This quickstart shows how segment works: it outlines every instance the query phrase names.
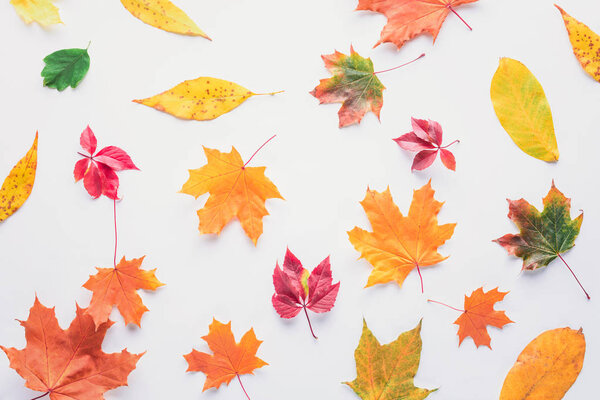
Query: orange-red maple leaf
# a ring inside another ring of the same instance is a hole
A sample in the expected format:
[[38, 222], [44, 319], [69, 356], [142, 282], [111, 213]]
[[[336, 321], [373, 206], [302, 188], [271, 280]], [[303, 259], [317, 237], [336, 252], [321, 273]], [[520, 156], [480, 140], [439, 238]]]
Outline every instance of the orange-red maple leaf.
[[248, 167], [247, 165], [253, 156], [245, 164], [238, 152], [233, 146], [229, 153], [225, 153], [204, 147], [204, 151], [207, 158], [207, 164], [199, 169], [189, 170], [189, 180], [182, 186], [181, 193], [189, 194], [197, 198], [206, 193], [210, 195], [203, 208], [197, 211], [199, 219], [199, 230], [201, 234], [220, 233], [226, 224], [237, 217], [248, 237], [256, 244], [263, 231], [262, 218], [268, 214], [265, 205], [265, 201], [270, 198], [276, 198], [283, 199], [275, 185], [264, 174], [266, 167]]
[[126, 324], [133, 323], [140, 326], [141, 318], [148, 309], [143, 303], [139, 295], [136, 291], [140, 289], [154, 290], [163, 285], [155, 276], [155, 269], [149, 271], [140, 269], [144, 257], [127, 261], [124, 256], [115, 268], [97, 268], [98, 273], [90, 277], [83, 287], [93, 292], [92, 298], [87, 311], [92, 317], [97, 327], [108, 319], [113, 307], [116, 306], [123, 317]]
[[241, 385], [240, 375], [247, 374], [252, 374], [255, 369], [269, 365], [255, 355], [262, 341], [258, 341], [252, 328], [246, 332], [238, 345], [231, 330], [231, 322], [224, 324], [214, 319], [209, 328], [209, 334], [203, 337], [212, 351], [212, 355], [195, 350], [184, 356], [189, 366], [188, 371], [200, 371], [207, 375], [203, 391], [213, 387], [218, 389], [224, 382], [227, 386], [233, 378], [237, 377]]
[[114, 323], [110, 321], [103, 322], [97, 329], [90, 315], [86, 314], [86, 309], [77, 308], [76, 316], [67, 330], [60, 329], [54, 310], [43, 306], [36, 297], [34, 305], [31, 309], [27, 321], [20, 321], [24, 328], [27, 346], [21, 350], [0, 346], [9, 358], [11, 367], [26, 380], [25, 387], [44, 393], [40, 398], [49, 395], [50, 400], [104, 400], [103, 394], [108, 390], [127, 385], [127, 377], [136, 366], [137, 361], [144, 354], [132, 354], [124, 350], [120, 353], [107, 354], [102, 351], [102, 345], [107, 329]]
[[[405, 42], [423, 33], [429, 33], [435, 41], [442, 25], [449, 13], [452, 12], [458, 16], [454, 8], [461, 5], [478, 1], [476, 0], [360, 0], [356, 10], [368, 10], [384, 14], [388, 20], [381, 33], [380, 40], [376, 43], [375, 47], [384, 42], [392, 42], [400, 49]], [[459, 18], [470, 28], [468, 24], [459, 16]]]

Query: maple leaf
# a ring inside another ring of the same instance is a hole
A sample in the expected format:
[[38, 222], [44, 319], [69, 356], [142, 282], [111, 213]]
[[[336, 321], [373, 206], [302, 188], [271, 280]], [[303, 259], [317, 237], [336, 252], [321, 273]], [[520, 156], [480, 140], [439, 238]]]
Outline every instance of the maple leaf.
[[490, 94], [495, 112], [502, 126], [517, 146], [528, 155], [547, 162], [554, 162], [558, 160], [559, 154], [555, 133], [551, 109], [541, 84], [525, 65], [516, 60], [508, 58], [501, 58], [498, 68], [493, 77], [490, 90]]
[[508, 292], [499, 292], [498, 287], [485, 293], [482, 287], [472, 292], [470, 296], [465, 295], [464, 306], [463, 310], [449, 306], [446, 304], [433, 300], [427, 300], [430, 302], [440, 304], [462, 313], [454, 323], [459, 326], [458, 334], [459, 338], [459, 347], [466, 337], [471, 337], [477, 347], [483, 345], [491, 348], [490, 343], [491, 339], [487, 331], [487, 325], [500, 328], [509, 323], [514, 323], [506, 315], [504, 311], [498, 311], [494, 309], [494, 304], [502, 300]]
[[251, 97], [259, 95], [274, 95], [283, 91], [267, 93], [255, 93], [235, 83], [220, 79], [208, 77], [200, 77], [193, 80], [187, 80], [157, 95], [144, 99], [132, 100], [136, 103], [148, 106], [182, 119], [193, 120], [212, 120], [234, 109]]
[[87, 311], [92, 317], [97, 327], [108, 319], [113, 307], [116, 306], [123, 317], [126, 324], [133, 323], [140, 326], [142, 316], [147, 310], [136, 290], [142, 289], [147, 290], [155, 290], [164, 285], [155, 276], [155, 269], [149, 271], [140, 269], [144, 257], [127, 261], [124, 256], [115, 268], [97, 268], [97, 274], [90, 277], [83, 287], [94, 293]]
[[255, 355], [262, 341], [258, 341], [252, 328], [244, 334], [240, 342], [237, 344], [231, 330], [231, 322], [224, 324], [214, 319], [209, 328], [209, 334], [203, 337], [212, 351], [212, 355], [194, 349], [184, 357], [188, 363], [188, 371], [200, 371], [206, 375], [203, 391], [212, 388], [218, 389], [224, 382], [227, 386], [236, 377], [249, 400], [239, 375], [252, 374], [255, 369], [269, 365]]
[[76, 88], [86, 75], [89, 69], [90, 63], [88, 49], [71, 48], [73, 49], [65, 49], [54, 52], [43, 59], [45, 66], [40, 74], [44, 78], [43, 85], [47, 87], [55, 88], [61, 92], [69, 86]]
[[14, 7], [18, 15], [28, 24], [34, 21], [44, 27], [54, 24], [62, 23], [59, 14], [58, 9], [51, 0], [11, 0], [10, 2]]
[[310, 273], [303, 267], [301, 263], [288, 248], [287, 249], [282, 269], [276, 264], [273, 276], [273, 282], [275, 289], [275, 293], [272, 297], [272, 303], [279, 316], [287, 319], [295, 317], [303, 308], [312, 334], [316, 338], [308, 314], [307, 309], [317, 313], [329, 312], [334, 306], [339, 289], [340, 283], [333, 284], [329, 256], [324, 260]]
[[435, 42], [443, 23], [451, 11], [471, 30], [473, 30], [461, 16], [456, 12], [454, 8], [464, 4], [472, 3], [478, 0], [360, 0], [356, 10], [367, 10], [377, 12], [385, 15], [388, 20], [381, 33], [380, 40], [376, 43], [374, 47], [386, 42], [394, 43], [399, 49], [409, 40], [421, 34], [426, 33], [430, 34]]
[[[372, 226], [373, 232], [369, 232], [357, 227], [348, 232], [349, 239], [355, 248], [374, 268], [369, 277], [366, 287], [394, 281], [401, 286], [408, 274], [415, 268], [421, 276], [420, 267], [429, 266], [439, 263], [447, 258], [437, 253], [437, 248], [443, 244], [454, 234], [455, 223], [438, 225], [437, 216], [443, 204], [434, 199], [434, 192], [430, 182], [414, 192], [408, 216], [404, 217], [394, 202], [388, 188], [382, 193], [368, 189], [365, 198], [361, 203]], [[423, 292], [423, 282], [421, 278], [421, 288]]]
[[455, 156], [446, 148], [459, 141], [457, 140], [447, 145], [442, 147], [443, 133], [441, 126], [438, 122], [430, 120], [426, 120], [410, 118], [414, 130], [397, 138], [393, 139], [402, 149], [413, 152], [417, 152], [411, 168], [413, 170], [423, 170], [430, 166], [436, 159], [438, 152], [443, 163], [448, 169], [455, 171], [456, 165]]
[[541, 213], [524, 199], [514, 201], [509, 199], [509, 212], [508, 216], [520, 230], [520, 235], [507, 234], [494, 241], [506, 249], [509, 254], [523, 258], [523, 270], [534, 270], [545, 267], [556, 258], [560, 258], [575, 278], [589, 300], [590, 297], [561, 254], [571, 249], [579, 233], [583, 219], [583, 212], [573, 221], [570, 215], [571, 204], [569, 199], [557, 189], [553, 180], [551, 188], [547, 195], [543, 200], [544, 209]]
[[555, 5], [562, 15], [574, 53], [584, 70], [597, 81], [600, 82], [600, 36], [591, 30], [589, 27], [572, 17], [557, 5]]
[[115, 146], [108, 146], [103, 148], [94, 155], [97, 145], [97, 140], [91, 128], [88, 125], [81, 135], [80, 139], [80, 143], [83, 149], [87, 151], [89, 155], [77, 153], [84, 158], [75, 163], [74, 176], [76, 181], [84, 179], [84, 186], [87, 191], [93, 198], [97, 198], [103, 194], [113, 200], [118, 200], [118, 193], [119, 181], [116, 171], [127, 170], [139, 170], [126, 152]]
[[14, 166], [9, 174], [5, 179], [0, 190], [0, 222], [4, 221], [20, 208], [29, 197], [32, 191], [35, 180], [37, 167], [37, 158], [38, 134], [37, 131], [34, 141], [31, 147], [24, 157]]
[[168, 0], [121, 0], [122, 5], [134, 16], [147, 24], [166, 31], [191, 36], [200, 36], [210, 40], [210, 38], [180, 9]]
[[577, 378], [582, 368], [586, 349], [586, 343], [582, 329], [576, 330], [568, 328], [561, 328], [543, 332], [526, 346], [507, 375], [502, 388], [499, 400], [532, 400], [536, 399], [551, 400], [561, 400]]
[[421, 329], [421, 322], [412, 330], [400, 334], [396, 340], [388, 344], [382, 346], [367, 326], [366, 322], [363, 318], [363, 325], [362, 334], [358, 346], [355, 351], [357, 377], [353, 382], [343, 382], [353, 389], [362, 400], [397, 400], [401, 399], [412, 400], [419, 400], [423, 399], [438, 389], [430, 390], [414, 386], [414, 378], [419, 367], [422, 344], [420, 333]]
[[80, 400], [104, 400], [103, 394], [108, 390], [127, 385], [127, 377], [136, 366], [137, 362], [143, 354], [132, 354], [124, 350], [120, 353], [107, 354], [102, 351], [102, 345], [106, 332], [113, 322], [107, 321], [101, 324], [97, 329], [91, 317], [86, 313], [86, 309], [77, 308], [76, 316], [67, 330], [60, 329], [54, 310], [43, 306], [36, 297], [34, 305], [31, 309], [27, 321], [20, 321], [24, 328], [27, 346], [21, 350], [0, 346], [10, 359], [10, 367], [16, 370], [19, 375], [24, 378], [26, 387], [39, 392], [46, 392], [40, 398], [48, 395], [51, 400], [75, 399]]
[[383, 103], [382, 91], [386, 89], [377, 76], [377, 74], [390, 71], [407, 65], [424, 56], [423, 54], [414, 60], [394, 68], [382, 71], [375, 72], [371, 58], [365, 59], [353, 50], [351, 45], [349, 56], [337, 51], [330, 55], [321, 55], [327, 69], [332, 73], [333, 77], [325, 79], [321, 79], [319, 85], [309, 93], [318, 99], [320, 104], [331, 103], [343, 103], [338, 113], [340, 128], [360, 122], [368, 111], [373, 112], [380, 120], [380, 113]]
[[267, 199], [272, 198], [283, 199], [275, 185], [264, 174], [266, 167], [247, 167], [247, 165], [261, 148], [276, 136], [273, 136], [254, 153], [245, 164], [238, 152], [233, 146], [229, 153], [223, 153], [217, 150], [204, 147], [204, 151], [207, 158], [207, 164], [199, 169], [189, 170], [189, 179], [183, 186], [180, 192], [191, 195], [196, 198], [206, 193], [211, 193], [203, 208], [198, 210], [199, 222], [199, 230], [201, 234], [220, 233], [224, 226], [234, 218], [238, 218], [245, 232], [255, 245], [263, 230], [262, 218], [268, 214], [264, 204]]

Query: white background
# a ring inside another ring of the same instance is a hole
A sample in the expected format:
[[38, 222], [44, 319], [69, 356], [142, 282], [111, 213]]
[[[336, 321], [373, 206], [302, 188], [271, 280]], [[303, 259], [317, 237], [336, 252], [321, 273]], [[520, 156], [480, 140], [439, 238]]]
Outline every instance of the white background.
[[[245, 0], [211, 1], [179, 0], [175, 2], [215, 40], [181, 36], [158, 30], [135, 19], [118, 1], [58, 0], [63, 24], [46, 30], [23, 24], [8, 1], [0, 2], [1, 74], [0, 175], [4, 176], [30, 146], [36, 130], [40, 131], [38, 172], [33, 193], [22, 209], [0, 225], [0, 344], [23, 348], [25, 332], [14, 318], [26, 319], [36, 293], [46, 306], [55, 306], [60, 324], [66, 328], [75, 314], [75, 302], [86, 307], [91, 293], [80, 287], [97, 267], [112, 267], [113, 243], [112, 202], [105, 198], [92, 200], [72, 175], [81, 132], [89, 122], [98, 137], [99, 148], [113, 144], [126, 150], [142, 171], [120, 172], [119, 257], [147, 256], [143, 267], [155, 269], [165, 288], [140, 294], [151, 311], [142, 318], [142, 329], [125, 325], [117, 312], [103, 348], [107, 351], [147, 352], [129, 378], [129, 386], [106, 393], [106, 399], [243, 399], [238, 383], [201, 393], [205, 375], [187, 372], [183, 355], [193, 348], [208, 350], [202, 339], [213, 317], [225, 322], [232, 320], [237, 339], [252, 326], [264, 343], [257, 354], [271, 365], [242, 378], [253, 400], [357, 399], [351, 389], [340, 383], [355, 379], [354, 350], [359, 340], [363, 316], [380, 341], [385, 344], [423, 320], [423, 350], [416, 385], [439, 389], [430, 399], [473, 400], [497, 399], [505, 376], [523, 347], [544, 330], [567, 326], [584, 329], [588, 345], [583, 370], [565, 399], [589, 398], [596, 390], [600, 359], [600, 272], [596, 259], [600, 225], [598, 170], [600, 85], [584, 73], [573, 55], [562, 19], [550, 0], [481, 1], [458, 9], [474, 29], [471, 33], [454, 14], [449, 16], [434, 46], [427, 35], [410, 42], [399, 51], [390, 43], [373, 49], [386, 18], [379, 14], [354, 11], [357, 0]], [[440, 223], [458, 222], [455, 234], [439, 251], [451, 258], [423, 272], [426, 294], [420, 294], [418, 274], [411, 273], [401, 289], [393, 283], [363, 289], [371, 268], [350, 245], [346, 232], [355, 226], [371, 229], [360, 204], [368, 186], [381, 191], [389, 184], [396, 203], [406, 213], [414, 190], [431, 179], [438, 199], [446, 202], [439, 216]], [[251, 164], [267, 167], [266, 173], [287, 200], [268, 200], [263, 234], [255, 248], [235, 220], [217, 237], [198, 235], [196, 210], [206, 201], [177, 193], [188, 176], [187, 170], [205, 165], [202, 146], [228, 151], [233, 144], [246, 160], [274, 132], [278, 137], [260, 152]], [[507, 217], [507, 199], [525, 198], [539, 207], [554, 178], [559, 189], [573, 199], [573, 216], [582, 208], [586, 215], [576, 247], [565, 256], [593, 298], [588, 301], [559, 259], [542, 271], [520, 274], [521, 262], [490, 240], [517, 229]], [[539, 78], [551, 103], [561, 158], [551, 165], [527, 156], [514, 145], [497, 121], [489, 97], [490, 81], [502, 55], [521, 60]], [[427, 57], [408, 67], [379, 76], [386, 88], [380, 122], [370, 113], [360, 125], [338, 130], [337, 105], [320, 105], [308, 92], [323, 78], [330, 77], [319, 56], [337, 50], [348, 53], [351, 43], [361, 55], [372, 58], [377, 70], [394, 67], [426, 51]], [[288, 246], [310, 270], [330, 254], [335, 279], [342, 281], [337, 303], [331, 313], [312, 316], [319, 341], [312, 340], [302, 314], [290, 321], [280, 319], [271, 306], [273, 268]], [[131, 102], [160, 92], [184, 80], [206, 75], [234, 81], [256, 92], [286, 91], [278, 96], [252, 98], [232, 112], [210, 122], [184, 121]], [[498, 307], [516, 322], [501, 330], [490, 328], [493, 349], [476, 348], [469, 338], [458, 348], [457, 312], [425, 302], [429, 297], [461, 307], [464, 295], [481, 286], [512, 291]], [[443, 125], [446, 143], [456, 139], [457, 173], [444, 169], [439, 160], [424, 173], [410, 173], [411, 157], [390, 140], [410, 130], [410, 116], [435, 119]], [[91, 69], [79, 87], [62, 92], [42, 87], [42, 58], [57, 49], [86, 46], [91, 39]], [[35, 396], [0, 354], [0, 399], [27, 399]], [[564, 0], [560, 4], [574, 16], [600, 32], [599, 4], [590, 1]]]

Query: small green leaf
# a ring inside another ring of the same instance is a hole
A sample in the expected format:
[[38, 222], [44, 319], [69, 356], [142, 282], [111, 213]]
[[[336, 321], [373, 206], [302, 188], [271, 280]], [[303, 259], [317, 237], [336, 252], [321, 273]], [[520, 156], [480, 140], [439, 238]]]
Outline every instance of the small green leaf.
[[40, 75], [44, 78], [43, 86], [55, 88], [61, 92], [69, 86], [73, 88], [77, 87], [89, 70], [90, 62], [89, 54], [87, 49], [80, 49], [75, 48], [71, 49], [66, 49], [57, 51], [49, 55], [44, 58], [45, 66]]

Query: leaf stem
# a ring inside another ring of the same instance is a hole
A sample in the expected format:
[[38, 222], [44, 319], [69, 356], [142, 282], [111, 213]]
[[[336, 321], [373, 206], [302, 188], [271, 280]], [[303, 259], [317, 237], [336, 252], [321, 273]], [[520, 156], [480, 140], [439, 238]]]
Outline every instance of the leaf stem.
[[471, 26], [460, 16], [450, 4], [447, 5], [447, 6], [449, 10], [453, 12], [471, 31], [473, 30]]
[[253, 95], [273, 95], [285, 92], [285, 90], [280, 90], [280, 91], [265, 93], [256, 93]]
[[88, 50], [91, 44], [91, 39], [88, 43], [88, 44], [85, 50]]
[[569, 270], [581, 288], [585, 294], [588, 300], [592, 299], [591, 298], [590, 296], [584, 288], [583, 286], [577, 277], [574, 272], [568, 264], [561, 255], [562, 254], [557, 254], [558, 256], [563, 262]]
[[50, 394], [49, 390], [48, 392], [45, 393], [39, 396], [32, 399], [30, 400], [35, 400], [40, 399]]
[[379, 71], [373, 73], [373, 75], [374, 75], [391, 71], [402, 67], [410, 64], [416, 61], [425, 56], [425, 53], [422, 53], [422, 54], [413, 60], [403, 64], [396, 67]]
[[460, 143], [460, 140], [456, 140], [447, 145], [442, 147], [438, 147], [441, 149], [444, 149], [451, 146], [452, 145], [456, 143]]
[[116, 206], [116, 199], [112, 199], [114, 200], [113, 206], [114, 224], [115, 241], [114, 252], [114, 256], [113, 261], [115, 269], [117, 265], [116, 261], [117, 255], [117, 245], [118, 241], [117, 226]]
[[441, 302], [429, 299], [426, 301], [433, 303], [439, 304], [447, 307], [453, 310], [461, 312], [466, 312], [465, 310], [456, 308]]
[[92, 159], [93, 159], [93, 157], [89, 155], [86, 155], [80, 152], [77, 152], [77, 154], [85, 158]]
[[306, 305], [303, 305], [303, 308], [308, 322], [311, 333], [314, 338], [314, 339], [318, 339], [318, 338], [315, 334], [313, 330], [311, 322], [308, 314], [307, 311]]
[[276, 134], [271, 137], [258, 148], [252, 155], [244, 165], [243, 167], [244, 169], [247, 165], [260, 150], [268, 143], [274, 138], [277, 136]]
[[422, 293], [424, 293], [424, 288], [423, 279], [421, 273], [420, 268], [418, 264], [416, 264], [417, 271], [420, 279]]
[[239, 374], [236, 373], [236, 376], [241, 387], [248, 400], [251, 400], [249, 396], [244, 387], [240, 377]]

